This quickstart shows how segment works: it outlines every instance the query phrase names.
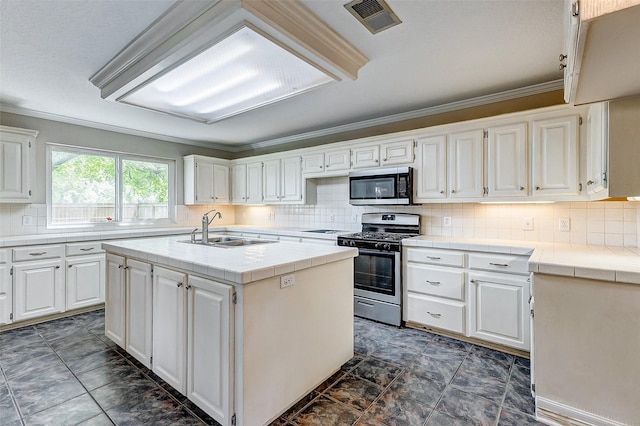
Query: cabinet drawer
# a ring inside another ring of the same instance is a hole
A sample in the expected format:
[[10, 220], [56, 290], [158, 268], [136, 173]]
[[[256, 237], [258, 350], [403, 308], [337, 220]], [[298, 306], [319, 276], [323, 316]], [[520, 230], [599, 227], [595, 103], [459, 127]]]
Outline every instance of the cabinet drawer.
[[408, 307], [407, 311], [408, 315], [407, 321], [411, 321], [422, 324], [427, 326], [431, 326], [463, 334], [465, 329], [465, 304], [461, 302], [451, 301], [410, 293], [408, 296]]
[[63, 257], [65, 250], [63, 245], [47, 245], [45, 246], [32, 246], [13, 249], [13, 261], [37, 260]]
[[469, 254], [469, 268], [471, 269], [503, 272], [529, 275], [528, 266], [528, 262], [529, 256], [508, 255], [490, 254]]
[[85, 242], [81, 243], [71, 243], [66, 245], [66, 256], [84, 255], [88, 254], [101, 253], [105, 251], [101, 247], [101, 242]]
[[407, 290], [409, 291], [438, 296], [464, 301], [465, 287], [465, 272], [458, 270], [433, 267], [415, 264], [407, 264]]
[[10, 254], [11, 256], [11, 251], [7, 249], [0, 249], [0, 264], [4, 264], [9, 263], [11, 259]]
[[411, 262], [415, 262], [442, 265], [448, 266], [463, 267], [464, 265], [464, 258], [465, 254], [463, 252], [444, 250], [431, 249], [413, 248], [407, 248], [407, 261]]

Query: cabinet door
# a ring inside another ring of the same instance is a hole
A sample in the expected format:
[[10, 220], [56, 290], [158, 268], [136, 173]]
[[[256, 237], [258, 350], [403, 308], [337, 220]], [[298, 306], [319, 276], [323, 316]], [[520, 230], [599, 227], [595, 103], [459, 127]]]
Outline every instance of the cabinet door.
[[20, 263], [14, 265], [14, 278], [15, 314], [14, 321], [20, 321], [57, 313], [64, 312], [65, 306], [64, 270], [60, 259]]
[[214, 167], [213, 163], [202, 161], [196, 161], [195, 166], [196, 173], [195, 174], [195, 204], [211, 204], [214, 200]]
[[247, 203], [263, 203], [263, 185], [262, 162], [256, 162], [247, 164]]
[[263, 162], [263, 196], [265, 202], [276, 202], [280, 201], [281, 182], [280, 163], [280, 159], [276, 160], [267, 160]]
[[281, 161], [282, 182], [281, 201], [298, 201], [302, 200], [302, 181], [301, 160], [300, 156], [286, 158]]
[[515, 196], [527, 196], [527, 177], [528, 173], [527, 162], [527, 145], [526, 134], [527, 128], [526, 123], [515, 123], [517, 124], [488, 128], [488, 134], [487, 163], [488, 197]]
[[379, 167], [379, 145], [374, 145], [372, 146], [356, 147], [352, 149], [352, 168], [356, 169], [361, 168]]
[[414, 141], [411, 139], [407, 140], [385, 143], [381, 144], [380, 151], [381, 149], [381, 163], [383, 166], [388, 165], [409, 164], [413, 163], [414, 159], [413, 153]]
[[4, 202], [25, 202], [31, 198], [31, 192], [29, 187], [30, 181], [30, 175], [31, 157], [34, 151], [32, 145], [35, 140], [35, 136], [26, 134], [22, 129], [15, 129], [15, 131], [8, 127], [4, 126], [0, 126], [0, 199]]
[[99, 304], [105, 301], [104, 295], [105, 279], [105, 254], [98, 254], [100, 255], [80, 256], [67, 258], [67, 281], [66, 308], [69, 310]]
[[302, 170], [304, 174], [312, 174], [323, 173], [325, 166], [325, 157], [324, 153], [316, 153], [312, 154], [309, 154], [302, 156]]
[[183, 394], [186, 393], [186, 305], [185, 290], [187, 283], [187, 278], [186, 274], [155, 266], [153, 277], [153, 357], [152, 370], [174, 388]]
[[232, 177], [231, 182], [232, 189], [231, 198], [231, 202], [235, 204], [247, 202], [247, 164], [239, 164], [234, 166], [233, 167], [231, 173]]
[[217, 164], [213, 164], [213, 203], [227, 203], [230, 201], [230, 197], [229, 172], [229, 167], [225, 165]]
[[578, 161], [577, 142], [578, 116], [568, 116], [533, 122], [532, 157], [533, 196], [562, 195], [578, 195], [578, 176], [577, 171]]
[[351, 153], [350, 149], [340, 149], [338, 150], [329, 151], [324, 154], [325, 164], [325, 172], [344, 171], [349, 170], [351, 166]]
[[529, 332], [530, 332], [528, 309], [529, 287], [529, 282], [527, 277], [503, 274], [492, 274], [470, 273], [468, 300], [469, 307], [468, 314], [468, 336], [524, 350], [529, 350], [530, 344]]
[[233, 411], [233, 365], [234, 353], [232, 344], [234, 337], [234, 306], [232, 302], [233, 287], [206, 279], [190, 276], [189, 281], [187, 317], [188, 326], [187, 397], [222, 425], [230, 425]]
[[125, 258], [111, 254], [106, 254], [106, 277], [105, 300], [105, 335], [116, 344], [126, 350], [126, 298], [125, 275]]
[[416, 192], [415, 197], [418, 202], [422, 199], [444, 198], [447, 196], [446, 191], [446, 136], [441, 135], [422, 138], [417, 141], [417, 150], [418, 166], [416, 172]]
[[608, 168], [608, 102], [594, 104], [590, 106], [588, 115], [587, 164], [587, 176], [586, 189], [589, 194], [596, 194], [606, 189], [607, 185], [606, 175]]
[[477, 130], [468, 131], [448, 135], [448, 174], [449, 196], [454, 198], [475, 197], [482, 197], [484, 192], [483, 181], [483, 131], [479, 129]]
[[130, 354], [144, 365], [145, 367], [150, 368], [150, 361], [152, 353], [152, 268], [150, 264], [128, 259], [126, 262], [126, 350]]
[[0, 325], [9, 324], [13, 322], [12, 318], [13, 294], [13, 287], [10, 272], [11, 267], [10, 260], [10, 250], [0, 250]]

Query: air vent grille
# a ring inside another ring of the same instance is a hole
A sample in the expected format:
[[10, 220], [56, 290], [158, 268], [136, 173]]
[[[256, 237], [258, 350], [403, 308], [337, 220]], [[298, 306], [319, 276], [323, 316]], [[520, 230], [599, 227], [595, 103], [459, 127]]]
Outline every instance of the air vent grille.
[[402, 22], [384, 0], [355, 0], [343, 6], [372, 33], [375, 34], [398, 24]]

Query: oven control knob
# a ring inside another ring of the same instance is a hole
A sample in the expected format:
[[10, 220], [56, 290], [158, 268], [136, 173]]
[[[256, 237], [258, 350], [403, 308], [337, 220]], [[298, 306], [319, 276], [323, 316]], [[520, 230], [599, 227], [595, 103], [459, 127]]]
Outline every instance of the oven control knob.
[[383, 247], [383, 249], [389, 251], [391, 247], [390, 244], [384, 244]]
[[355, 247], [356, 246], [356, 242], [352, 240], [353, 241], [349, 241], [349, 245], [352, 247]]
[[377, 249], [382, 249], [382, 243], [375, 243], [374, 248]]

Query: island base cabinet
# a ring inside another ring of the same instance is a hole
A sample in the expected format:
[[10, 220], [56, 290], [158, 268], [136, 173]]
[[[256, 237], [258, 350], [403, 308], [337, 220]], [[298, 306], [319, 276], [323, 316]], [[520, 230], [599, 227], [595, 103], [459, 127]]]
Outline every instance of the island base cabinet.
[[14, 266], [15, 316], [14, 321], [20, 321], [57, 313], [64, 312], [65, 306], [64, 270], [61, 259], [30, 262]]
[[151, 368], [152, 334], [152, 267], [150, 264], [130, 259], [126, 259], [125, 287], [126, 289], [126, 351], [146, 367]]
[[529, 282], [527, 276], [521, 276], [501, 274], [489, 274], [471, 273], [468, 288], [469, 317], [468, 322], [468, 336], [528, 351], [530, 347], [530, 340], [529, 313], [527, 309], [529, 294]]
[[225, 426], [232, 424], [234, 384], [234, 320], [233, 287], [209, 280], [189, 275], [187, 318], [187, 397], [219, 423]]
[[125, 258], [117, 255], [107, 254], [106, 259], [105, 312], [105, 335], [120, 347], [126, 349], [126, 335], [125, 322], [126, 318], [125, 291]]
[[186, 307], [185, 289], [187, 284], [186, 274], [155, 266], [153, 277], [153, 335], [152, 342], [153, 348], [152, 352], [153, 356], [152, 370], [170, 385], [181, 393], [186, 394]]
[[10, 250], [0, 250], [0, 325], [9, 324], [13, 322], [13, 286], [11, 274]]

